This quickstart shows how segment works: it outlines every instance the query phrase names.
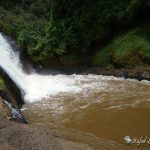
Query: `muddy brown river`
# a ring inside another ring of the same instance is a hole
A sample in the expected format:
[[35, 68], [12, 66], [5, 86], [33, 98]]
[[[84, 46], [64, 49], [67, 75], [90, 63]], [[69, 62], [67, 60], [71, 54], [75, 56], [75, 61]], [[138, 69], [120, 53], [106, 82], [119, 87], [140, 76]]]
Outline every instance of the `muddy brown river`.
[[[74, 93], [60, 93], [54, 96], [31, 103], [27, 103], [24, 107], [24, 113], [29, 123], [42, 123], [52, 128], [66, 132], [71, 140], [79, 141], [80, 142], [94, 145], [96, 147], [101, 148], [101, 143], [107, 149], [113, 149], [113, 145], [121, 145], [114, 148], [119, 150], [120, 148], [145, 149], [150, 149], [150, 145], [149, 141], [150, 135], [150, 120], [149, 116], [150, 112], [150, 82], [146, 81], [139, 81], [128, 79], [109, 77], [102, 77], [100, 78], [96, 77], [89, 80], [83, 80], [82, 84], [86, 87], [82, 91]], [[129, 135], [132, 142], [128, 144], [124, 138]], [[143, 144], [139, 139], [143, 140]], [[86, 86], [87, 84], [91, 86]]]
[[26, 73], [23, 69], [23, 65], [21, 60], [20, 53], [13, 48], [11, 42], [0, 32], [0, 49], [1, 53], [0, 58], [0, 66], [4, 71], [10, 77], [17, 87], [21, 90], [26, 104], [23, 107], [23, 112], [29, 123], [34, 124], [39, 123], [49, 127], [51, 130], [55, 130], [62, 135], [60, 136], [69, 140], [76, 141], [89, 144], [98, 149], [105, 150], [123, 150], [132, 149], [150, 150], [150, 121], [149, 117], [150, 111], [150, 82], [146, 81], [126, 80], [122, 78], [118, 78], [91, 74], [87, 75], [80, 75], [72, 74], [74, 75], [56, 74], [58, 75], [46, 74], [46, 75], [37, 73], [33, 68], [30, 73]]

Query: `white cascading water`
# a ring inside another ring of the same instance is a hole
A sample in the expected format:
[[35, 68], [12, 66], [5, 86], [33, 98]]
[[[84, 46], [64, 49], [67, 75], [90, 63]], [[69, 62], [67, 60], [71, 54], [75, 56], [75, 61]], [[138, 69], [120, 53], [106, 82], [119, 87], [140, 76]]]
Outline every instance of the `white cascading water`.
[[19, 53], [13, 51], [8, 41], [4, 38], [2, 34], [0, 34], [0, 65], [2, 69], [6, 72], [17, 85], [18, 87], [24, 91], [25, 95], [24, 97], [25, 101], [33, 102], [36, 101], [43, 99], [41, 98], [46, 98], [50, 96], [54, 96], [58, 94], [69, 93], [81, 92], [82, 91], [88, 89], [92, 90], [93, 88], [98, 89], [105, 87], [106, 89], [106, 83], [102, 81], [107, 80], [111, 80], [112, 78], [116, 79], [118, 78], [111, 77], [107, 77], [96, 75], [65, 75], [61, 74], [57, 75], [42, 75], [35, 73], [30, 74], [26, 74], [22, 69], [21, 64], [19, 58]]

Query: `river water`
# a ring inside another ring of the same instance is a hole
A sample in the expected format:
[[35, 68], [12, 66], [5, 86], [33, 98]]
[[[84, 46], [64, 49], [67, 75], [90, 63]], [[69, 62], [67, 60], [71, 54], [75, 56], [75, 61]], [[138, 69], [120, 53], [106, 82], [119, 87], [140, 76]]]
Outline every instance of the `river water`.
[[[150, 149], [150, 144], [148, 144], [148, 138], [150, 138], [150, 121], [149, 117], [150, 111], [150, 82], [146, 81], [140, 81], [128, 79], [118, 78], [110, 76], [105, 76], [92, 74], [84, 75], [78, 75], [74, 74], [70, 75], [61, 74], [51, 75], [52, 74], [42, 75], [33, 70], [29, 75], [22, 69], [22, 65], [20, 60], [19, 53], [14, 51], [9, 43], [9, 41], [0, 34], [0, 66], [12, 79], [20, 89], [22, 89], [25, 102], [22, 110], [28, 122], [32, 124], [39, 123], [47, 126], [52, 129], [62, 132], [62, 134], [66, 134], [66, 138], [84, 143], [91, 144], [95, 147], [107, 150], [112, 149], [118, 150], [131, 148], [132, 149]], [[146, 138], [145, 143], [138, 145], [135, 143], [127, 144], [123, 137], [130, 136], [132, 140], [133, 138], [142, 139]]]
[[[71, 132], [77, 132], [79, 131], [86, 135], [91, 135], [96, 137], [110, 141], [114, 141], [121, 144], [126, 145], [124, 138], [125, 136], [129, 136], [133, 138], [150, 137], [150, 121], [149, 117], [150, 111], [150, 82], [146, 81], [141, 82], [134, 80], [125, 80], [121, 78], [108, 77], [92, 75], [92, 79], [85, 81], [89, 76], [85, 76], [82, 84], [86, 84], [91, 85], [83, 90], [77, 93], [61, 93], [43, 100], [32, 103], [28, 103], [24, 106], [25, 110], [25, 114], [27, 117], [29, 122], [34, 123], [43, 123], [49, 126], [55, 126], [57, 130], [61, 127], [65, 131], [67, 130]], [[136, 148], [140, 149], [142, 147], [150, 148], [150, 144], [141, 144], [138, 146], [135, 144], [131, 144]], [[83, 142], [87, 142], [86, 136], [82, 140]], [[73, 135], [77, 137], [77, 134]], [[96, 145], [99, 143], [95, 143]]]

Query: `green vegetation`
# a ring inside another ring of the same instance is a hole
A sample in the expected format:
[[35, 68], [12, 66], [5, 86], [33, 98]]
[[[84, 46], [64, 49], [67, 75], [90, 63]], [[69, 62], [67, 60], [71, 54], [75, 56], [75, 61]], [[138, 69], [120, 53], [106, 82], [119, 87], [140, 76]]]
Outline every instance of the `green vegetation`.
[[0, 77], [0, 91], [2, 89], [6, 89], [3, 79]]
[[[112, 64], [116, 67], [122, 67], [126, 68], [135, 67], [141, 65], [143, 66], [148, 65], [150, 64], [150, 39], [148, 39], [145, 35], [147, 34], [141, 35], [144, 33], [144, 29], [148, 29], [148, 27], [144, 28], [145, 27], [139, 27], [141, 28], [136, 28], [128, 32], [121, 34], [116, 37], [105, 47], [99, 52], [96, 54], [93, 60], [93, 64], [97, 65], [98, 66], [111, 66]], [[146, 32], [149, 33], [150, 33], [150, 32]]]
[[[120, 67], [134, 67], [135, 65], [150, 64], [149, 43], [148, 35], [150, 31], [146, 30], [142, 31], [144, 24], [149, 25], [149, 20], [150, 6], [148, 0], [94, 0], [77, 0], [73, 1], [61, 0], [19, 0], [7, 0], [3, 1], [0, 1], [0, 30], [5, 33], [16, 39], [21, 46], [31, 59], [35, 62], [48, 67], [56, 65], [57, 66], [61, 65], [67, 67], [83, 65], [88, 65]], [[136, 58], [132, 60], [133, 55]], [[128, 62], [126, 58], [130, 58]]]

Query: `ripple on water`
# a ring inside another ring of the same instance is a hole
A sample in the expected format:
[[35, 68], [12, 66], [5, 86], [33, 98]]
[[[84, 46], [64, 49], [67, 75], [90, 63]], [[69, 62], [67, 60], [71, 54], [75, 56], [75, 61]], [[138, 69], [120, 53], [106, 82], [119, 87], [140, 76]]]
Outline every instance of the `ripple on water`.
[[[105, 139], [105, 142], [103, 144], [99, 141], [104, 147], [104, 149], [115, 149], [117, 150], [131, 148], [126, 146], [124, 142], [123, 137], [127, 135], [138, 136], [143, 136], [150, 135], [150, 119], [149, 121], [150, 105], [150, 95], [149, 91], [150, 85], [146, 82], [140, 82], [136, 80], [126, 80], [119, 78], [104, 77], [99, 81], [98, 76], [94, 76], [91, 80], [83, 80], [76, 84], [82, 85], [82, 90], [76, 93], [66, 92], [62, 92], [37, 102], [32, 103], [28, 103], [23, 107], [28, 108], [24, 112], [30, 122], [44, 122], [44, 124], [56, 126], [57, 130], [61, 128], [66, 131], [72, 131], [68, 134], [72, 134], [72, 132], [82, 131], [82, 134], [91, 134], [100, 139]], [[84, 144], [87, 140], [88, 141], [85, 136]], [[95, 142], [95, 146], [98, 146], [99, 144]], [[72, 139], [76, 137], [76, 135], [73, 136]], [[116, 147], [120, 145], [120, 149]]]

